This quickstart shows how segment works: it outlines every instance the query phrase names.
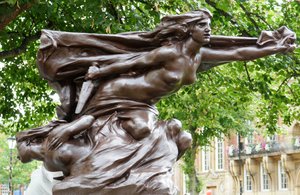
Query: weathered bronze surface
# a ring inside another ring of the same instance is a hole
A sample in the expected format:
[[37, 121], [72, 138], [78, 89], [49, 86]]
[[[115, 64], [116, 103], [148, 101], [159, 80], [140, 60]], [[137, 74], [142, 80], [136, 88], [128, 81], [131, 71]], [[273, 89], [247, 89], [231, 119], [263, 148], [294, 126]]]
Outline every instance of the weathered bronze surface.
[[156, 29], [150, 32], [133, 32], [111, 35], [84, 33], [75, 33], [46, 30], [42, 31], [40, 47], [38, 53], [38, 66], [40, 73], [59, 94], [61, 104], [57, 109], [58, 120], [51, 122], [45, 126], [21, 132], [17, 136], [19, 157], [22, 162], [28, 162], [34, 159], [43, 161], [46, 168], [50, 171], [63, 171], [64, 176], [59, 183], [54, 186], [53, 194], [176, 194], [176, 190], [171, 180], [171, 174], [173, 165], [191, 144], [191, 135], [181, 130], [181, 123], [177, 120], [161, 121], [157, 119], [158, 111], [154, 105], [162, 98], [175, 92], [185, 85], [193, 84], [196, 80], [196, 73], [207, 70], [221, 64], [233, 61], [250, 60], [278, 53], [290, 52], [294, 49], [295, 34], [284, 26], [276, 31], [263, 31], [259, 38], [239, 37], [211, 36], [211, 30], [210, 25], [211, 13], [204, 9], [179, 15], [169, 16], [164, 17]]

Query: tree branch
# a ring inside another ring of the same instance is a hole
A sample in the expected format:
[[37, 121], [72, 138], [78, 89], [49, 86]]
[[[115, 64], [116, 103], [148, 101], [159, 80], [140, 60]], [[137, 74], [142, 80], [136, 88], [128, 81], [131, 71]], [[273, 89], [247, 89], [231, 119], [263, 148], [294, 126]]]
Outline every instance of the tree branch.
[[123, 23], [120, 17], [119, 16], [119, 15], [115, 7], [111, 1], [109, 1], [108, 4], [108, 11], [115, 19], [115, 20], [120, 22], [120, 24], [124, 24]]
[[13, 8], [13, 12], [7, 15], [2, 15], [0, 18], [0, 31], [2, 30], [12, 21], [19, 15], [23, 12], [31, 8], [35, 3], [33, 2], [29, 2], [27, 3], [26, 3], [22, 5], [15, 5]]
[[296, 96], [292, 88], [288, 85], [287, 86], [289, 89], [292, 95], [295, 99], [298, 99], [297, 94]]
[[27, 47], [27, 46], [29, 43], [39, 39], [39, 38], [41, 34], [41, 32], [39, 32], [35, 34], [30, 36], [25, 37], [22, 42], [20, 46], [11, 50], [7, 51], [4, 51], [0, 52], [0, 59], [2, 59], [16, 56], [26, 51]]
[[[215, 9], [222, 15], [229, 19], [230, 22], [235, 26], [239, 26], [237, 22], [233, 19], [233, 16], [223, 10], [219, 8], [218, 8], [216, 3], [210, 0], [206, 0], [204, 1]], [[251, 37], [251, 35], [244, 29], [239, 28], [239, 29], [242, 33], [242, 36], [246, 36]]]
[[136, 4], [134, 0], [130, 0], [130, 1], [139, 12], [145, 15], [145, 12]]
[[255, 16], [266, 24], [269, 28], [269, 29], [274, 31], [273, 27], [266, 21], [263, 17], [256, 13], [249, 12], [250, 15], [254, 15]]
[[252, 83], [252, 80], [249, 73], [247, 66], [247, 62], [244, 62], [244, 66], [247, 76], [249, 82]]
[[239, 3], [239, 5], [245, 13], [248, 18], [254, 26], [258, 34], [259, 33], [260, 33], [261, 30], [260, 29], [258, 25], [255, 20], [252, 20], [254, 19], [250, 16], [252, 15], [250, 14], [242, 3]]
[[277, 94], [281, 89], [283, 85], [289, 81], [291, 77], [288, 77], [284, 79], [276, 91]]

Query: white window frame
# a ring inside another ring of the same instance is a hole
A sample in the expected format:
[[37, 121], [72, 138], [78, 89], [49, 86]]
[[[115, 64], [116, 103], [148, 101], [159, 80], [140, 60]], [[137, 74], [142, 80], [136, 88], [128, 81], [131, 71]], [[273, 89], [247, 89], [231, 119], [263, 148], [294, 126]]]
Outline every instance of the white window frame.
[[[245, 192], [252, 192], [253, 190], [253, 183], [252, 178], [249, 172], [249, 171], [246, 170], [246, 167], [244, 167], [244, 186]], [[249, 182], [248, 184], [249, 180], [247, 179], [250, 179], [250, 184], [251, 190], [248, 190]]]
[[[263, 166], [263, 163], [261, 163], [260, 166], [260, 173], [261, 183], [260, 181], [261, 185], [261, 190], [264, 191], [270, 191], [271, 187], [270, 179], [269, 176]], [[265, 180], [263, 179], [267, 178], [267, 182], [268, 188], [265, 188]]]
[[210, 148], [206, 146], [202, 149], [202, 157], [201, 155], [202, 159], [201, 157], [202, 161], [202, 171], [204, 172], [208, 172], [210, 168]]
[[7, 194], [8, 195], [10, 194], [9, 185], [7, 184], [0, 184], [0, 193], [3, 195]]
[[[288, 190], [288, 185], [289, 183], [287, 175], [283, 169], [282, 165], [282, 161], [279, 160], [278, 163], [278, 182], [279, 190], [285, 191]], [[282, 181], [284, 176], [285, 178], [286, 184], [286, 188], [282, 188], [282, 183], [283, 185]]]
[[277, 134], [272, 134], [274, 135], [270, 135], [267, 137], [267, 141], [270, 142], [276, 142], [277, 140]]
[[253, 134], [249, 134], [245, 139], [245, 145], [255, 144], [254, 143], [254, 138]]
[[[216, 138], [215, 141], [215, 167], [216, 170], [224, 170], [224, 151], [225, 153], [224, 146], [224, 140], [220, 138]], [[219, 146], [219, 142], [221, 145], [221, 162], [219, 156], [220, 155], [219, 151], [220, 153], [219, 148], [220, 150]], [[219, 168], [219, 162], [223, 163], [222, 164], [222, 166], [223, 167]]]
[[190, 193], [188, 191], [186, 183], [187, 182], [189, 178], [188, 179], [188, 175], [184, 174], [183, 175], [183, 189], [184, 195], [190, 195]]

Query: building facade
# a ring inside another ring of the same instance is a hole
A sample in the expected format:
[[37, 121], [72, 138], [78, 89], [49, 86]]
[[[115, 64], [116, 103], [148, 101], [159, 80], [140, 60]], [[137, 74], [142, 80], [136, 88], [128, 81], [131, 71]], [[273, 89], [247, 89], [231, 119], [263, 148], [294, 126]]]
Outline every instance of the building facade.
[[215, 194], [232, 194], [232, 189], [233, 181], [229, 172], [228, 171], [229, 162], [228, 159], [228, 153], [226, 149], [228, 146], [228, 139], [219, 138], [215, 138], [211, 143], [211, 145], [206, 147], [202, 148], [198, 154], [197, 159], [195, 164], [197, 168], [199, 179], [203, 180], [204, 186], [204, 190], [199, 194], [205, 194], [209, 192], [214, 195]]
[[[296, 122], [290, 127], [285, 127], [286, 131], [280, 135], [268, 136], [264, 136], [258, 132], [254, 131], [253, 134], [243, 138], [237, 135], [233, 135], [228, 138], [221, 139], [215, 138], [209, 147], [200, 148], [195, 164], [199, 177], [204, 183], [204, 187], [200, 195], [212, 194], [217, 195], [300, 195], [300, 123]], [[180, 179], [175, 180], [180, 190], [180, 195], [188, 194], [184, 188], [184, 174], [177, 170], [177, 175]]]
[[261, 136], [259, 133], [255, 133], [251, 136], [244, 138], [240, 140], [240, 146], [241, 150], [240, 151], [238, 145], [230, 141], [229, 152], [229, 171], [234, 181], [235, 190], [232, 194], [237, 194], [250, 195], [299, 195], [300, 193], [300, 122], [295, 122], [290, 128], [286, 127], [286, 131], [284, 134], [265, 137]]

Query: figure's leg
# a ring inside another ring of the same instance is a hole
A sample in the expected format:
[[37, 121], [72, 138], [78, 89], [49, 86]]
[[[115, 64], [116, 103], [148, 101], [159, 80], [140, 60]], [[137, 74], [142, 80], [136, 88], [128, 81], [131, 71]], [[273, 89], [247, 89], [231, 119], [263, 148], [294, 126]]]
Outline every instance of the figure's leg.
[[185, 131], [182, 131], [182, 125], [180, 121], [176, 119], [172, 119], [168, 121], [167, 122], [167, 130], [168, 130], [167, 134], [168, 134], [170, 138], [174, 140], [177, 146], [178, 150], [178, 159], [183, 155], [186, 150], [190, 147], [192, 143], [192, 139], [191, 134]]
[[183, 131], [181, 131], [178, 135], [177, 142], [176, 142], [178, 149], [179, 154], [178, 155], [178, 159], [180, 158], [189, 147], [191, 147], [192, 143], [192, 137], [190, 133]]
[[181, 130], [182, 128], [182, 124], [179, 120], [175, 119], [170, 119], [172, 120], [168, 120], [167, 123], [167, 128], [168, 132], [167, 133], [172, 139], [176, 139], [176, 138], [178, 134]]
[[138, 140], [142, 139], [146, 137], [151, 133], [155, 126], [157, 121], [157, 115], [149, 111], [143, 110], [131, 110], [119, 114], [119, 116], [118, 116], [121, 120], [121, 124], [124, 129], [134, 138]]

